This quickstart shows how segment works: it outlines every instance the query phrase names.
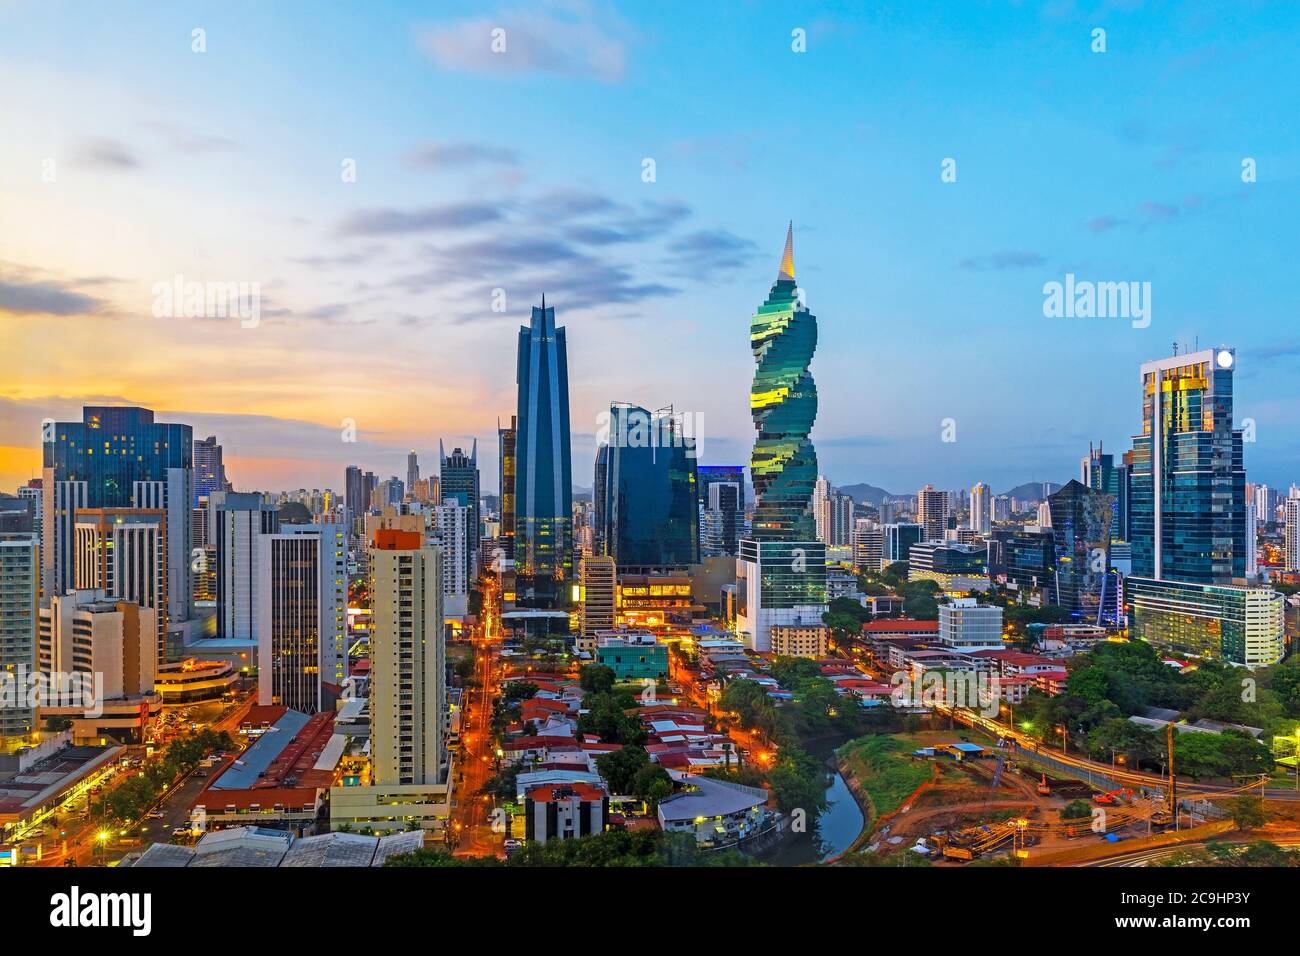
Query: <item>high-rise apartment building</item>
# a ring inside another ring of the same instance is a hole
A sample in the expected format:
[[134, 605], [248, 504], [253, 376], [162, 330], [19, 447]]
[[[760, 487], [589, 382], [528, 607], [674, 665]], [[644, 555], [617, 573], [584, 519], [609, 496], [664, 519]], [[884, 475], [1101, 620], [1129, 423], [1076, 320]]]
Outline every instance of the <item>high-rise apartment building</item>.
[[[33, 533], [0, 534], [0, 672], [16, 682], [23, 677], [34, 677], [38, 672], [38, 640], [40, 569], [39, 539]], [[30, 742], [29, 735], [36, 729], [37, 713], [27, 699], [14, 699], [9, 706], [0, 707], [0, 754]], [[24, 690], [16, 684], [15, 691]]]
[[697, 468], [700, 514], [701, 557], [736, 555], [739, 542], [744, 533], [745, 481], [743, 466], [701, 466]]
[[167, 594], [167, 549], [166, 514], [163, 510], [105, 508], [79, 510], [75, 520], [74, 579], [77, 590], [103, 590], [109, 599], [128, 601], [153, 611], [156, 628], [156, 661], [161, 664], [180, 657], [180, 647], [169, 650], [167, 642], [168, 605]]
[[1233, 427], [1233, 380], [1236, 356], [1231, 348], [1214, 348], [1144, 363], [1141, 368], [1143, 395], [1143, 425], [1127, 458], [1131, 471], [1131, 530], [1134, 576], [1212, 584], [1227, 584], [1244, 580], [1246, 572], [1245, 485], [1242, 432]]
[[1284, 562], [1286, 570], [1300, 570], [1300, 495], [1292, 492], [1284, 502], [1283, 516], [1284, 520]]
[[949, 492], [936, 490], [928, 483], [917, 493], [917, 522], [922, 526], [924, 541], [940, 541], [945, 539], [948, 525], [949, 511]]
[[469, 574], [470, 534], [473, 511], [469, 506], [454, 498], [447, 498], [434, 509], [433, 526], [436, 531], [442, 553], [443, 583], [443, 612], [447, 617], [460, 618], [468, 612], [468, 596], [473, 582]]
[[437, 784], [447, 780], [448, 763], [444, 724], [446, 708], [445, 641], [443, 626], [441, 552], [418, 533], [398, 530], [378, 530], [370, 554], [372, 586], [371, 677], [370, 685], [371, 751], [376, 786]]
[[471, 582], [477, 578], [477, 557], [481, 534], [481, 498], [480, 475], [477, 463], [477, 440], [475, 439], [468, 457], [460, 448], [454, 448], [450, 456], [445, 453], [441, 439], [439, 443], [440, 465], [440, 492], [442, 501], [453, 499], [470, 509], [467, 546], [464, 556], [466, 577]]
[[52, 595], [40, 610], [39, 663], [40, 671], [48, 677], [73, 674], [93, 675], [105, 700], [140, 698], [153, 693], [157, 668], [155, 615], [153, 611], [130, 602], [110, 598], [103, 590], [71, 590], [61, 595]]
[[969, 511], [970, 515], [969, 526], [976, 534], [986, 535], [990, 532], [992, 520], [992, 496], [989, 486], [982, 482], [978, 482], [971, 488]]
[[500, 514], [500, 529], [499, 540], [506, 559], [513, 559], [516, 530], [516, 505], [515, 492], [516, 466], [517, 416], [511, 415], [509, 428], [501, 428], [498, 423]]
[[209, 497], [208, 522], [208, 546], [212, 552], [215, 571], [215, 592], [217, 636], [223, 639], [251, 643], [258, 638], [255, 598], [257, 593], [262, 552], [259, 538], [279, 531], [278, 511], [273, 506], [265, 503], [261, 495], [254, 493], [216, 492]]
[[406, 488], [413, 495], [417, 484], [420, 480], [420, 472], [417, 453], [415, 449], [411, 449], [408, 453], [407, 460], [407, 467]]
[[541, 608], [567, 606], [570, 600], [569, 585], [573, 570], [572, 479], [566, 337], [564, 329], [555, 325], [554, 308], [546, 308], [544, 298], [541, 308], [533, 307], [529, 325], [519, 328], [517, 378], [518, 385], [515, 500], [516, 518], [515, 552], [516, 604]]

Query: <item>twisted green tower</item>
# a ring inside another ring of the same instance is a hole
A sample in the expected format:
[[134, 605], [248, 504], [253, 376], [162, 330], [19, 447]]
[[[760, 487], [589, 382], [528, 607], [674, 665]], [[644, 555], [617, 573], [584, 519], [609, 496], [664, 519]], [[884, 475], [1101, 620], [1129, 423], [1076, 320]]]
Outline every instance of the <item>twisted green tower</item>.
[[791, 222], [778, 275], [766, 299], [751, 319], [751, 346], [757, 365], [751, 391], [751, 410], [757, 433], [751, 460], [751, 473], [757, 499], [752, 528], [752, 538], [761, 541], [812, 541], [816, 538], [810, 505], [818, 468], [816, 453], [809, 436], [817, 413], [817, 393], [809, 367], [817, 342], [816, 317], [800, 303], [794, 275], [792, 226]]

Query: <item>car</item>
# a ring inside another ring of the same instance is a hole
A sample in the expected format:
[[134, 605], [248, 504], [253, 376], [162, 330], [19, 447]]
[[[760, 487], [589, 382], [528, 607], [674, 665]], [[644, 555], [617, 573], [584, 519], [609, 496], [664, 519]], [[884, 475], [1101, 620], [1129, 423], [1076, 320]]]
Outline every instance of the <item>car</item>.
[[153, 819], [162, 819], [164, 816], [164, 812], [161, 810], [153, 810], [148, 813], [148, 818]]

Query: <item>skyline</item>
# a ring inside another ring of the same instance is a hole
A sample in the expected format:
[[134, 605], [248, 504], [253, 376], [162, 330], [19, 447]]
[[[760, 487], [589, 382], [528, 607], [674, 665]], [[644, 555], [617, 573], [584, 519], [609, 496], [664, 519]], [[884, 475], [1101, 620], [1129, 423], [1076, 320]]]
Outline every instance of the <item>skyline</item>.
[[[577, 3], [490, 9], [452, 4], [440, 18], [409, 4], [392, 4], [402, 26], [291, 4], [202, 14], [207, 52], [190, 51], [194, 14], [146, 7], [146, 31], [92, 8], [82, 36], [52, 32], [58, 13], [22, 2], [0, 8], [0, 95], [15, 143], [0, 160], [0, 335], [11, 362], [0, 397], [0, 487], [11, 488], [39, 474], [39, 420], [76, 420], [83, 403], [135, 403], [220, 440], [239, 489], [340, 488], [346, 464], [399, 476], [412, 446], [428, 468], [437, 448], [482, 441], [486, 491], [495, 491], [496, 419], [510, 417], [512, 334], [544, 292], [570, 333], [575, 485], [590, 486], [599, 414], [614, 400], [692, 412], [704, 420], [703, 463], [743, 464], [752, 440], [745, 331], [754, 291], [769, 283], [779, 226], [793, 217], [822, 342], [812, 366], [823, 402], [811, 437], [834, 484], [868, 482], [900, 495], [916, 488], [1069, 480], [1091, 440], [1122, 454], [1138, 429], [1139, 364], [1169, 354], [1172, 342], [1237, 347], [1237, 417], [1256, 419], [1259, 441], [1246, 447], [1247, 480], [1284, 487], [1294, 480], [1300, 401], [1292, 320], [1298, 285], [1286, 242], [1297, 213], [1295, 91], [1278, 81], [1291, 56], [1280, 41], [1300, 12], [1259, 6], [1247, 14], [1126, 6], [979, 6], [955, 24], [934, 4], [889, 5], [856, 15], [827, 4], [708, 17], [684, 5], [614, 13]], [[1153, 323], [1143, 330], [1116, 319], [1045, 319], [1041, 287], [1070, 273], [1085, 279], [1152, 282]], [[262, 283], [262, 325], [246, 330], [237, 321], [152, 318], [151, 289], [174, 278]], [[513, 40], [505, 57], [473, 53], [480, 27], [501, 22]], [[1106, 54], [1087, 50], [1094, 25], [1108, 29]], [[1241, 157], [1258, 158], [1259, 181], [1241, 183]], [[112, 333], [123, 343], [108, 363], [95, 343]], [[940, 181], [943, 158], [957, 158], [957, 182]], [[343, 419], [356, 421], [357, 444], [340, 443]], [[790, 50], [793, 28], [807, 30], [807, 53]], [[944, 418], [956, 418], [957, 442], [939, 440]], [[340, 162], [356, 159], [356, 182], [340, 181]], [[491, 312], [493, 288], [507, 290], [506, 311]], [[1208, 101], [1219, 111], [1211, 131], [1198, 115]], [[643, 159], [655, 158], [656, 182], [642, 182]], [[690, 102], [696, 89], [710, 89], [709, 110]], [[41, 181], [44, 160], [55, 160], [55, 182]]]

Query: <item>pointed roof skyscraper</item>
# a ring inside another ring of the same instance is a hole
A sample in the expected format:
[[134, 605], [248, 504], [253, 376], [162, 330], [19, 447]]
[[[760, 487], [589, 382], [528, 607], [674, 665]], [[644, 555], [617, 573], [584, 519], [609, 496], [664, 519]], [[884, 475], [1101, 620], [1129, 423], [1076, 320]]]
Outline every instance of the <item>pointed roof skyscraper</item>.
[[790, 221], [778, 276], [778, 280], [784, 279], [794, 281], [795, 277], [794, 273], [793, 252], [793, 240], [792, 221]]

